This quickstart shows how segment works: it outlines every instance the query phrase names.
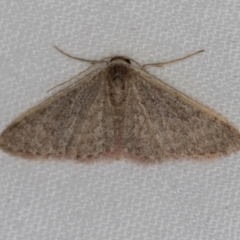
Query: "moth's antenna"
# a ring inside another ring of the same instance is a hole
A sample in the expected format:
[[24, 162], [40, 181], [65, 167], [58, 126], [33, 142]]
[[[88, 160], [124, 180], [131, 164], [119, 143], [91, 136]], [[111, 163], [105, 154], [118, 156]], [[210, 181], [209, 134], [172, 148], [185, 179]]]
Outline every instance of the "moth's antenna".
[[96, 60], [90, 60], [77, 57], [71, 55], [58, 48], [57, 46], [54, 46], [55, 49], [64, 55], [70, 58], [81, 61], [87, 62], [91, 64], [95, 64], [100, 62]]
[[188, 55], [184, 57], [173, 60], [167, 62], [159, 63], [151, 63], [142, 65], [142, 69], [143, 69], [148, 66], [161, 67], [164, 65], [180, 61], [193, 56], [204, 51], [205, 50], [200, 50], [196, 52]]
[[94, 65], [98, 63], [101, 63], [105, 61], [91, 60], [89, 60], [73, 56], [67, 53], [60, 49], [56, 46], [54, 46], [55, 49], [64, 55], [72, 59], [82, 61], [87, 62], [91, 64], [91, 66], [77, 74], [66, 81], [63, 82], [53, 87], [46, 92], [48, 92], [72, 80], [79, 76], [85, 72], [89, 69]]

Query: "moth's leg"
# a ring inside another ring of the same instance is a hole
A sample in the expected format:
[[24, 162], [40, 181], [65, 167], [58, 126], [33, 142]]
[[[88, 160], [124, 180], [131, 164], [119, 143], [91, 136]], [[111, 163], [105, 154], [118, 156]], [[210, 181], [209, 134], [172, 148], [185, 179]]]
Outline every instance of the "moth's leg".
[[147, 66], [149, 66], [162, 67], [164, 65], [180, 61], [193, 56], [204, 51], [205, 50], [200, 50], [196, 52], [188, 55], [184, 57], [173, 60], [167, 62], [159, 63], [151, 63], [142, 65], [142, 69], [143, 69]]
[[90, 60], [77, 57], [71, 55], [58, 48], [57, 46], [54, 46], [55, 49], [64, 55], [70, 58], [81, 61], [87, 62], [91, 64], [95, 64], [100, 62], [96, 60]]

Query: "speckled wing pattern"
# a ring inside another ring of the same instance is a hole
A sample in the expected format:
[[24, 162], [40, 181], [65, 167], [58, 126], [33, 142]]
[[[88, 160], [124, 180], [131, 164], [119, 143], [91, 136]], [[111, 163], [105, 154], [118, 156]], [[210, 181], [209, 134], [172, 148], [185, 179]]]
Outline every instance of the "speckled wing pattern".
[[129, 59], [119, 56], [103, 62], [107, 63], [105, 67], [81, 79], [34, 108], [28, 111], [17, 119], [4, 130], [0, 137], [0, 148], [9, 153], [27, 158], [33, 158], [40, 157], [45, 158], [50, 157], [58, 159], [63, 158], [85, 161], [96, 160], [100, 158], [118, 158], [122, 155], [141, 162], [160, 162], [165, 159], [182, 157], [199, 158], [210, 158], [231, 153], [240, 149], [240, 132], [227, 121], [219, 115], [169, 86], [140, 68], [132, 67]]
[[236, 151], [240, 149], [240, 136], [239, 131], [219, 115], [169, 86], [158, 79], [140, 70], [133, 70], [135, 71], [131, 76], [129, 80], [131, 84], [129, 92], [128, 103], [126, 106], [126, 114], [122, 130], [123, 132], [123, 147], [126, 153], [136, 159], [140, 158], [144, 161], [150, 161], [163, 160], [169, 158], [189, 157], [194, 158], [210, 158], [228, 154]]
[[106, 97], [105, 89], [105, 71], [103, 70], [91, 79], [80, 83], [47, 100], [35, 108], [31, 109], [13, 122], [2, 134], [0, 140], [0, 145], [2, 149], [9, 153], [27, 158], [34, 158], [40, 156], [44, 158], [48, 157], [78, 159], [83, 160], [93, 158], [107, 152], [110, 152], [113, 147], [114, 142], [113, 121]]

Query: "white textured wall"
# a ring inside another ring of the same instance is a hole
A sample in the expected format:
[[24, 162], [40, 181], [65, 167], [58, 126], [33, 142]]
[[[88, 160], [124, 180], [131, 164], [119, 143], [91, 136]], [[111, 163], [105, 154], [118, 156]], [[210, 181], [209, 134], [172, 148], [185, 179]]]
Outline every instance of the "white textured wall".
[[[156, 0], [136, 0], [132, 1], [118, 0], [109, 1], [79, 0], [50, 0], [42, 1], [20, 0], [0, 0], [0, 127], [0, 132], [13, 119], [48, 96], [47, 89], [66, 80], [87, 66], [87, 64], [69, 59], [55, 51], [52, 46], [57, 45], [67, 52], [86, 58], [96, 59], [115, 54], [126, 55], [142, 63], [171, 60], [201, 49], [205, 49], [204, 53], [187, 60], [158, 69], [148, 69], [154, 74], [172, 86], [223, 115], [240, 129], [240, 2], [236, 0], [219, 1], [199, 0], [194, 1]], [[123, 240], [182, 239], [187, 240], [240, 239], [240, 153], [210, 163], [187, 161], [175, 161], [153, 166], [139, 166], [123, 160], [110, 164], [105, 162], [89, 165], [78, 164], [74, 162], [38, 161], [28, 161], [12, 157], [0, 151], [0, 240], [28, 240], [39, 239]]]

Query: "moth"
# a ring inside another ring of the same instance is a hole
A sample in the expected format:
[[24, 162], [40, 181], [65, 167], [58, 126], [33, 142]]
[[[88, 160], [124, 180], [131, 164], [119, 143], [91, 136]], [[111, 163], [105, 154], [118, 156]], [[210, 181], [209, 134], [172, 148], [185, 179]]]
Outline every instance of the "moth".
[[[161, 63], [141, 65], [131, 58], [120, 56], [109, 57], [98, 61], [88, 60], [71, 56], [56, 47], [62, 53], [72, 58], [88, 62], [95, 66], [99, 64], [105, 65], [103, 67], [96, 69], [82, 77], [76, 76], [76, 81], [43, 102], [29, 110], [11, 123], [0, 135], [0, 148], [7, 153], [25, 158], [40, 158], [73, 159], [85, 162], [108, 158], [114, 159], [122, 156], [140, 162], [161, 162], [167, 159], [184, 157], [191, 158], [211, 158], [232, 153], [240, 149], [240, 133], [234, 126], [218, 114], [176, 90], [150, 74], [144, 69], [148, 66], [163, 66]], [[175, 62], [196, 54], [195, 53], [170, 62]]]

